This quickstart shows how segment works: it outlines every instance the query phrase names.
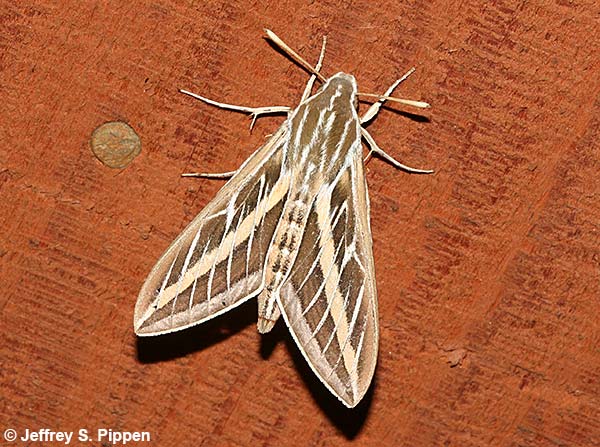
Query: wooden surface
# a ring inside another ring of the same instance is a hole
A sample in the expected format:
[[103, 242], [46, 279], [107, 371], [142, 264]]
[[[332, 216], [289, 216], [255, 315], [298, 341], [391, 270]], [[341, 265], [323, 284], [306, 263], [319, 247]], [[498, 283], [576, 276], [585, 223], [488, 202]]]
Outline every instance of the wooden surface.
[[[70, 430], [106, 428], [151, 432], [154, 446], [292, 445], [463, 446], [600, 446], [600, 8], [596, 1], [398, 2], [174, 2], [166, 0], [150, 2], [1, 2], [0, 141], [1, 428]], [[396, 105], [383, 111], [369, 129], [382, 147], [407, 164], [437, 170], [432, 176], [408, 175], [375, 158], [367, 166], [382, 331], [379, 363], [372, 389], [357, 410], [346, 410], [312, 375], [281, 321], [274, 332], [261, 338], [255, 328], [257, 305], [253, 302], [198, 328], [155, 339], [136, 340], [132, 327], [133, 308], [140, 285], [160, 254], [221, 186], [221, 182], [180, 178], [180, 173], [194, 170], [225, 171], [234, 169], [283, 121], [281, 117], [261, 118], [250, 135], [246, 116], [211, 108], [176, 92], [184, 87], [226, 102], [256, 105], [296, 105], [308, 76], [265, 42], [262, 27], [271, 28], [309, 60], [316, 60], [323, 33], [330, 37], [323, 73], [353, 72], [362, 91], [379, 93], [414, 64], [418, 71], [398, 90], [398, 95], [432, 102], [433, 108], [422, 117]], [[93, 156], [88, 143], [95, 127], [113, 119], [128, 122], [142, 138], [142, 153], [125, 170], [108, 169]]]

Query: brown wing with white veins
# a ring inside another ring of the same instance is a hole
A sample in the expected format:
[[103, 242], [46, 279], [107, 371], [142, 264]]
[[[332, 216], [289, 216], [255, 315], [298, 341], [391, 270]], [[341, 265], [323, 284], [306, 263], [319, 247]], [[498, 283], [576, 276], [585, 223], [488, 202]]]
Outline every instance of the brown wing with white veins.
[[282, 286], [280, 294], [280, 307], [291, 332], [304, 356], [321, 381], [348, 407], [353, 407], [362, 399], [370, 384], [376, 364], [378, 344], [377, 307], [367, 186], [363, 171], [362, 155], [359, 139], [357, 147], [353, 147], [344, 165], [336, 173], [336, 178], [320, 189], [311, 207], [297, 258], [286, 281]]
[[134, 328], [138, 335], [154, 335], [175, 331], [203, 322], [236, 306], [257, 294], [262, 289], [264, 260], [289, 191], [289, 176], [284, 172], [285, 166], [283, 147], [289, 127], [284, 123], [273, 137], [247, 160], [233, 177], [177, 238], [161, 257], [149, 275], [140, 292], [135, 309]]

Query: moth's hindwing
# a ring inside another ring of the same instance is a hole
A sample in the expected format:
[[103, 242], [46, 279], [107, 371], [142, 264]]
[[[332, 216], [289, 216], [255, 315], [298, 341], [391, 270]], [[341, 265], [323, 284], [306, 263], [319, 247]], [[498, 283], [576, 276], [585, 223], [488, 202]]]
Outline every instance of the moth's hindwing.
[[156, 335], [182, 329], [203, 322], [240, 304], [258, 293], [262, 286], [263, 266], [270, 242], [285, 203], [289, 187], [289, 180], [281, 175], [283, 152], [287, 129], [284, 124], [269, 141], [252, 155], [215, 197], [183, 231], [161, 257], [149, 275], [139, 294], [134, 317], [134, 327], [138, 335]]

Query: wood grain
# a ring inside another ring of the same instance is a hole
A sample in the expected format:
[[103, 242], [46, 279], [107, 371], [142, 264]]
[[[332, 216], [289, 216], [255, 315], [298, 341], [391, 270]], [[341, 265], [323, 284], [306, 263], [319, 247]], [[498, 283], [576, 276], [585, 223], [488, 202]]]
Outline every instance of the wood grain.
[[[0, 4], [0, 95], [0, 287], [1, 336], [0, 428], [69, 430], [106, 428], [151, 431], [153, 446], [279, 445], [476, 446], [600, 446], [600, 97], [600, 8], [596, 1], [485, 2], [401, 1], [264, 2], [27, 2]], [[176, 92], [182, 87], [225, 102], [255, 105], [296, 105], [308, 75], [262, 40], [264, 26], [273, 30], [310, 61], [317, 59], [323, 33], [329, 38], [323, 73], [354, 73], [362, 91], [379, 93], [414, 64], [418, 70], [399, 90], [402, 96], [429, 101], [433, 107], [424, 118], [392, 105], [368, 128], [382, 148], [407, 164], [437, 170], [433, 176], [407, 175], [374, 158], [368, 166], [381, 327], [380, 359], [375, 382], [364, 403], [354, 410], [344, 409], [313, 376], [282, 325], [263, 338], [256, 331], [256, 305], [252, 302], [208, 324], [175, 335], [137, 341], [132, 331], [132, 312], [139, 287], [159, 255], [220, 187], [220, 182], [179, 178], [182, 172], [234, 170], [277, 126], [281, 118], [262, 118], [250, 134], [248, 117], [205, 106]], [[142, 139], [142, 153], [124, 171], [108, 169], [95, 158], [88, 144], [93, 130], [106, 121], [127, 121]]]

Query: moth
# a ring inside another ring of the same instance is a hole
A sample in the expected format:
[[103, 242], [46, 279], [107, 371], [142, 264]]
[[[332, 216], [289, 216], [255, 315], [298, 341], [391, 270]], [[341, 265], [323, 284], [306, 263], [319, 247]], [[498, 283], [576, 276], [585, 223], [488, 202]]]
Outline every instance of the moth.
[[[423, 173], [432, 172], [404, 166], [382, 151], [362, 125], [374, 117], [385, 100], [394, 100], [418, 107], [429, 107], [426, 103], [389, 97], [395, 87], [413, 71], [397, 81], [383, 96], [373, 95], [377, 100], [361, 119], [357, 112], [357, 86], [354, 76], [340, 72], [326, 80], [320, 73], [325, 47], [325, 38], [317, 66], [313, 68], [269, 30], [265, 30], [268, 37], [308, 70], [311, 75], [299, 105], [294, 109], [283, 107], [250, 108], [225, 104], [183, 91], [210, 104], [251, 114], [255, 117], [263, 113], [286, 112], [288, 117], [278, 130], [235, 171], [217, 195], [180, 234], [157, 262], [142, 287], [135, 307], [134, 326], [137, 336], [151, 336], [181, 330], [216, 317], [254, 297], [258, 299], [258, 332], [267, 333], [281, 316], [303, 356], [323, 384], [347, 407], [357, 406], [369, 387], [375, 370], [378, 348], [378, 314], [367, 186], [364, 172], [361, 139], [365, 138], [371, 149], [399, 167], [411, 172]], [[314, 80], [323, 80], [322, 86], [311, 96]]]

